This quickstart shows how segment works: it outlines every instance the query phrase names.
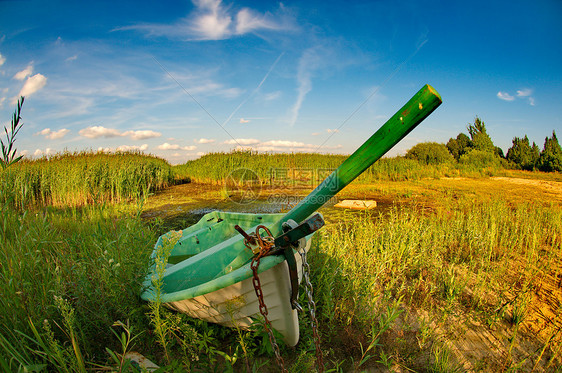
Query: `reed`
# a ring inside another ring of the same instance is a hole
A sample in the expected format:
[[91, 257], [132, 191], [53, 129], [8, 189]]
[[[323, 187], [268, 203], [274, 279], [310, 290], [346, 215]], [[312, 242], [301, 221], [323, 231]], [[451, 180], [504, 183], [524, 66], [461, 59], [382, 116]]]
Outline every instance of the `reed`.
[[233, 151], [229, 153], [222, 152], [216, 153], [209, 153], [196, 160], [188, 162], [182, 165], [174, 166], [174, 169], [179, 177], [188, 178], [197, 182], [217, 183], [222, 182], [228, 177], [231, 172], [240, 168], [245, 168], [254, 172], [260, 179], [263, 183], [267, 183], [277, 170], [314, 169], [323, 169], [332, 170], [336, 168], [345, 160], [346, 156], [330, 154], [306, 153], [264, 153], [249, 150], [245, 151]]
[[[181, 165], [174, 166], [176, 177], [202, 183], [224, 183], [234, 171], [242, 168], [251, 170], [263, 185], [285, 183], [292, 185], [305, 182], [311, 185], [316, 186], [335, 169], [344, 162], [348, 155], [309, 153], [264, 153], [248, 150], [240, 151], [210, 153]], [[493, 167], [482, 167], [468, 163], [448, 163], [433, 165], [427, 165], [416, 160], [402, 157], [382, 158], [370, 167], [357, 179], [357, 183], [369, 183], [375, 181], [393, 181], [416, 180], [427, 178], [433, 178], [463, 176], [475, 177], [494, 175], [502, 175], [504, 171], [499, 164]]]
[[[310, 258], [323, 344], [330, 366], [336, 371], [369, 369], [378, 365], [442, 372], [460, 371], [467, 364], [487, 371], [560, 366], [562, 320], [559, 303], [544, 301], [559, 293], [558, 284], [562, 266], [562, 209], [559, 204], [548, 205], [542, 200], [516, 204], [502, 199], [499, 192], [462, 197], [434, 187], [437, 201], [431, 211], [414, 206], [391, 209], [383, 214], [350, 214], [326, 226], [315, 238]], [[255, 361], [246, 360], [246, 366], [273, 368], [267, 359], [259, 361], [267, 344], [263, 331], [233, 331], [148, 306], [137, 297], [149, 264], [149, 256], [160, 229], [139, 219], [145, 195], [172, 182], [173, 170], [164, 160], [135, 153], [112, 154], [84, 152], [60, 154], [35, 161], [12, 162], [0, 175], [0, 367], [5, 371], [73, 371], [131, 369], [123, 355], [131, 348], [139, 349], [157, 362], [168, 364], [163, 371], [201, 369], [208, 372], [234, 369], [242, 348], [245, 357], [256, 357]], [[260, 178], [271, 181], [271, 168], [290, 170], [293, 180], [307, 179], [305, 169], [329, 170], [337, 167], [346, 156], [310, 154], [268, 154], [238, 152], [212, 154], [175, 169], [197, 181], [222, 182], [233, 169], [244, 167], [254, 170]], [[422, 166], [416, 161], [398, 157], [377, 162], [358, 181], [401, 180], [504, 172], [497, 169], [478, 170], [467, 165]], [[456, 359], [462, 340], [454, 330], [467, 327], [474, 319], [490, 328], [507, 330], [498, 351], [486, 350], [477, 356], [486, 366]], [[311, 364], [313, 355], [307, 316], [301, 318], [302, 340], [295, 350], [282, 350], [295, 371]], [[527, 346], [529, 336], [544, 343], [522, 355], [519, 346]], [[128, 206], [111, 204], [132, 198], [142, 202]], [[111, 327], [121, 325], [128, 334], [116, 335]], [[542, 314], [550, 315], [542, 324], [535, 321]], [[147, 332], [131, 337], [130, 330]], [[49, 204], [62, 208], [38, 208]], [[499, 355], [503, 360], [493, 365]]]
[[80, 206], [98, 203], [115, 203], [138, 198], [149, 193], [166, 187], [173, 183], [173, 172], [170, 165], [165, 161], [156, 157], [133, 152], [115, 153], [93, 152], [66, 152], [35, 160], [26, 160], [25, 158], [6, 169], [0, 175], [0, 202], [11, 200], [12, 204], [22, 209], [35, 206]]
[[[448, 333], [460, 327], [458, 321], [451, 325], [451, 320], [460, 315], [468, 320], [487, 319], [498, 328], [518, 328], [524, 325], [538, 341], [544, 340], [543, 335], [553, 335], [562, 325], [562, 320], [557, 316], [540, 326], [529, 321], [557, 304], [541, 304], [540, 293], [533, 295], [529, 291], [543, 286], [544, 277], [560, 266], [559, 252], [562, 246], [562, 209], [556, 206], [546, 207], [533, 204], [524, 204], [514, 207], [502, 200], [490, 201], [446, 198], [433, 214], [412, 208], [396, 208], [384, 215], [354, 214], [338, 223], [329, 225], [319, 235], [310, 254], [315, 282], [318, 308], [326, 339], [332, 342], [342, 338], [342, 330], [348, 330], [345, 342], [362, 347], [374, 324], [380, 326], [389, 310], [396, 310], [395, 302], [400, 301], [401, 321], [384, 333], [375, 347], [380, 361], [386, 361], [391, 354], [395, 363], [409, 361], [408, 368], [416, 369], [434, 365], [437, 372], [459, 370], [459, 362], [443, 353], [462, 345], [463, 339], [440, 344], [437, 339], [417, 345], [416, 340], [428, 341], [427, 334], [419, 315], [428, 314], [433, 321], [433, 330]], [[510, 354], [514, 344], [519, 345], [527, 339], [512, 332], [513, 338], [505, 341], [504, 356], [509, 356], [509, 366], [520, 363], [530, 369], [534, 360], [542, 352], [529, 352], [528, 361]], [[414, 336], [401, 351], [397, 336], [410, 334]], [[555, 351], [562, 343], [562, 339], [547, 338], [550, 351]], [[486, 349], [484, 359], [491, 362], [501, 354]], [[429, 355], [431, 361], [423, 360]]]
[[[110, 332], [111, 326], [117, 321], [131, 321], [135, 330], [144, 330], [150, 327], [145, 315], [145, 305], [139, 300], [138, 293], [146, 270], [151, 248], [157, 236], [131, 212], [115, 206], [56, 209], [51, 209], [36, 213], [19, 212], [3, 204], [0, 220], [0, 335], [4, 336], [0, 342], [0, 360], [4, 360], [12, 371], [30, 370], [37, 364], [46, 366], [53, 371], [66, 371], [74, 365], [80, 372], [92, 362], [105, 363], [106, 347], [117, 349], [119, 345]], [[21, 356], [20, 360], [13, 360], [13, 356]], [[16, 351], [10, 352], [9, 345]]]
[[[454, 198], [445, 195], [431, 212], [413, 207], [395, 208], [382, 215], [367, 213], [344, 215], [340, 222], [331, 222], [315, 237], [309, 258], [323, 346], [329, 366], [345, 371], [367, 369], [377, 366], [403, 366], [413, 370], [456, 371], [459, 366], [454, 353], [463, 339], [442, 341], [440, 336], [452, 333], [446, 326], [457, 328], [461, 325], [450, 321], [460, 314], [471, 320], [480, 320], [497, 328], [520, 328], [518, 333], [507, 333], [504, 355], [511, 359], [501, 366], [521, 364], [517, 348], [525, 336], [521, 330], [534, 330], [538, 341], [544, 333], [545, 345], [529, 351], [531, 357], [523, 368], [532, 368], [538, 358], [558, 364], [557, 352], [562, 344], [559, 331], [562, 323], [558, 315], [539, 329], [531, 323], [538, 309], [544, 312], [544, 304], [537, 304], [537, 292], [547, 275], [562, 265], [559, 253], [562, 245], [562, 208], [537, 203], [513, 205], [501, 200]], [[111, 205], [61, 209], [45, 209], [38, 213], [20, 212], [1, 204], [0, 223], [0, 365], [5, 370], [31, 369], [37, 367], [56, 371], [79, 370], [115, 365], [126, 365], [124, 360], [107, 351], [133, 349], [162, 364], [170, 361], [168, 369], [220, 370], [231, 364], [241, 369], [239, 340], [244, 338], [244, 347], [255, 360], [248, 365], [274, 367], [262, 359], [266, 338], [263, 333], [233, 331], [164, 311], [159, 320], [147, 304], [139, 300], [138, 293], [149, 264], [149, 256], [157, 235], [156, 228], [142, 222], [131, 208]], [[307, 318], [303, 316], [301, 322], [301, 342], [295, 351], [284, 350], [284, 358], [296, 365], [311, 362], [314, 351]], [[144, 332], [124, 349], [122, 339], [116, 340], [111, 328], [116, 322], [127, 323], [132, 330]], [[167, 333], [158, 333], [157, 322], [166, 323]], [[488, 349], [486, 360], [492, 361], [498, 353]], [[514, 353], [508, 354], [511, 343]]]

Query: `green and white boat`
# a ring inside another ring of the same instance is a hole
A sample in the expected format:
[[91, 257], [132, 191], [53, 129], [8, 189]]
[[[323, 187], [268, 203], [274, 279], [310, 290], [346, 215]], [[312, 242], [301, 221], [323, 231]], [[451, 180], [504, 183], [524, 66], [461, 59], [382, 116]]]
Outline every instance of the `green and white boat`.
[[[160, 301], [173, 309], [207, 321], [231, 327], [236, 325], [242, 328], [248, 328], [259, 313], [259, 306], [252, 281], [252, 271], [249, 260], [242, 264], [240, 257], [253, 256], [252, 252], [247, 249], [240, 235], [233, 227], [237, 225], [247, 231], [255, 231], [258, 225], [270, 226], [281, 219], [285, 214], [256, 214], [232, 213], [215, 211], [204, 215], [198, 223], [182, 231], [181, 237], [170, 251]], [[260, 261], [259, 270], [260, 280], [264, 295], [264, 301], [268, 309], [268, 317], [273, 327], [284, 335], [286, 344], [297, 345], [299, 332], [297, 311], [291, 308], [290, 300], [291, 288], [287, 263], [283, 256], [273, 255], [265, 257]], [[146, 300], [154, 300], [154, 296], [151, 277], [146, 279], [147, 290], [141, 296]], [[302, 275], [300, 255], [296, 255], [299, 279]], [[308, 236], [303, 250], [309, 250], [311, 236]], [[160, 237], [155, 247], [163, 247], [163, 237]], [[158, 250], [154, 250], [153, 256], [158, 255]]]
[[152, 257], [154, 262], [146, 278], [141, 298], [147, 301], [158, 300], [170, 308], [207, 321], [231, 327], [248, 328], [260, 314], [260, 308], [254, 285], [251, 263], [256, 251], [248, 243], [248, 232], [255, 232], [258, 226], [267, 227], [275, 239], [275, 254], [260, 258], [258, 270], [264, 302], [267, 306], [269, 320], [274, 328], [281, 333], [287, 346], [295, 346], [299, 339], [299, 327], [295, 299], [302, 273], [301, 256], [295, 254], [308, 251], [312, 235], [324, 223], [319, 215], [311, 216], [322, 206], [388, 151], [412, 130], [441, 104], [441, 97], [431, 86], [426, 85], [419, 91], [369, 139], [315, 189], [290, 211], [284, 214], [252, 214], [221, 212], [217, 211], [204, 215], [198, 223], [177, 233], [172, 247], [165, 249], [172, 234], [163, 235], [157, 241]]

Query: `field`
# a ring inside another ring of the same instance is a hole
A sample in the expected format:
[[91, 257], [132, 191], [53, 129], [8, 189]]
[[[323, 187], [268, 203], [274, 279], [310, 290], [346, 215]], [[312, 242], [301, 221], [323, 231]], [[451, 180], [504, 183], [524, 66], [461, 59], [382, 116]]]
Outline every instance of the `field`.
[[[353, 371], [438, 372], [467, 371], [500, 372], [515, 371], [558, 372], [562, 363], [562, 285], [562, 178], [559, 174], [493, 169], [479, 170], [446, 166], [423, 166], [409, 159], [384, 160], [340, 193], [339, 199], [375, 199], [379, 207], [369, 212], [336, 209], [331, 202], [321, 210], [328, 224], [314, 237], [310, 258], [322, 349], [327, 371]], [[4, 371], [135, 371], [122, 355], [129, 351], [137, 351], [168, 371], [277, 371], [264, 330], [240, 331], [209, 324], [140, 301], [139, 292], [157, 236], [196, 222], [209, 209], [284, 212], [313, 188], [317, 176], [340, 163], [339, 157], [283, 155], [276, 160], [247, 156], [262, 165], [247, 163], [261, 181], [254, 183], [256, 201], [244, 204], [235, 202], [227, 178], [238, 165], [234, 157], [215, 158], [208, 161], [222, 171], [211, 178], [189, 168], [211, 168], [191, 163], [176, 169], [176, 179], [198, 181], [169, 187], [170, 177], [159, 184], [154, 180], [156, 159], [138, 156], [135, 180], [142, 180], [117, 198], [116, 187], [105, 187], [103, 194], [87, 186], [65, 200], [66, 186], [50, 187], [8, 184], [22, 175], [54, 175], [60, 164], [15, 164], [1, 186], [0, 365]], [[301, 315], [301, 340], [295, 348], [280, 347], [289, 372], [314, 371], [314, 345], [307, 315]], [[118, 185], [116, 180], [131, 163], [104, 157], [112, 173], [98, 173], [97, 185]], [[91, 153], [80, 164], [95, 164]], [[271, 168], [287, 172], [272, 175]]]

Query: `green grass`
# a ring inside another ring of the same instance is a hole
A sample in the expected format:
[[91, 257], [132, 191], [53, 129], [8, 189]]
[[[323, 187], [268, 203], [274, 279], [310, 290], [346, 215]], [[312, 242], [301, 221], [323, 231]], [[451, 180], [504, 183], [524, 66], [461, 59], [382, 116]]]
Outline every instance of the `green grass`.
[[[446, 199], [431, 213], [412, 207], [393, 209], [385, 215], [354, 214], [338, 223], [329, 224], [318, 235], [309, 256], [325, 360], [330, 367], [340, 366], [344, 371], [359, 370], [382, 365], [401, 366], [416, 370], [427, 367], [436, 372], [457, 370], [460, 364], [451, 353], [462, 339], [449, 338], [446, 342], [437, 337], [456, 316], [508, 329], [525, 325], [535, 311], [528, 290], [537, 285], [542, 273], [560, 268], [562, 210], [558, 207], [545, 207], [526, 204], [514, 207], [503, 201], [479, 201]], [[129, 347], [172, 369], [220, 370], [230, 366], [243, 372], [242, 345], [250, 366], [274, 366], [264, 360], [267, 337], [261, 331], [243, 332], [206, 324], [160, 308], [158, 319], [148, 305], [138, 299], [138, 293], [148, 266], [148, 258], [157, 235], [154, 228], [139, 220], [133, 210], [120, 207], [50, 208], [37, 213], [21, 213], [4, 206], [0, 223], [2, 244], [0, 280], [0, 360], [12, 370], [25, 366], [74, 371], [112, 365], [119, 356], [106, 352], [120, 351], [122, 343], [115, 335], [127, 323], [136, 337]], [[293, 367], [314, 361], [314, 353], [307, 315], [301, 317], [301, 341], [296, 350], [283, 349], [285, 358]], [[561, 320], [554, 319], [543, 331], [552, 337], [527, 357], [551, 358], [560, 344], [560, 336], [554, 333]], [[512, 367], [522, 360], [521, 355], [509, 354]], [[518, 345], [524, 338], [520, 331], [512, 335]], [[422, 318], [431, 320], [432, 327], [423, 326]], [[166, 331], [157, 332], [155, 321]], [[492, 362], [496, 352], [487, 351]], [[511, 351], [506, 337], [506, 351]]]
[[[253, 171], [262, 184], [271, 184], [275, 185], [286, 183], [293, 185], [304, 182], [310, 184], [317, 185], [335, 169], [345, 161], [347, 155], [308, 153], [261, 153], [253, 151], [234, 151], [227, 153], [209, 153], [195, 160], [174, 167], [177, 177], [183, 179], [190, 179], [196, 182], [213, 183], [222, 183], [227, 180], [233, 171], [243, 168]], [[422, 164], [416, 160], [402, 157], [382, 158], [369, 168], [358, 178], [358, 182], [369, 183], [375, 181], [391, 181], [418, 180], [424, 178], [434, 178], [460, 176], [478, 177], [505, 174], [505, 170], [500, 165], [499, 161], [492, 167], [453, 162], [433, 165]]]
[[8, 168], [0, 175], [0, 199], [5, 203], [9, 198], [14, 205], [21, 208], [50, 205], [59, 206], [79, 206], [97, 203], [115, 203], [132, 199], [166, 187], [173, 182], [173, 171], [167, 162], [159, 158], [132, 152], [119, 153], [87, 152], [63, 153], [32, 161], [24, 159]]
[[[462, 371], [471, 367], [485, 371], [510, 371], [537, 368], [553, 369], [560, 364], [562, 312], [557, 301], [562, 295], [556, 282], [562, 277], [562, 208], [559, 200], [547, 202], [537, 185], [506, 184], [502, 189], [491, 179], [435, 180], [442, 175], [474, 172], [448, 166], [423, 167], [415, 161], [397, 158], [379, 161], [360, 182], [342, 192], [361, 198], [373, 193], [389, 199], [410, 201], [379, 214], [373, 213], [327, 215], [328, 223], [315, 238], [309, 258], [325, 363], [335, 371], [360, 371], [380, 368], [440, 372]], [[6, 371], [55, 371], [70, 372], [112, 368], [119, 371], [135, 371], [123, 356], [126, 351], [137, 350], [169, 371], [268, 371], [275, 370], [267, 335], [259, 327], [251, 331], [229, 329], [196, 320], [141, 301], [139, 295], [156, 237], [164, 232], [162, 222], [139, 219], [143, 203], [115, 204], [147, 195], [148, 191], [164, 187], [171, 182], [171, 167], [159, 159], [133, 154], [114, 155], [82, 153], [14, 164], [2, 173], [0, 236], [0, 369]], [[208, 158], [208, 167], [223, 161], [222, 172], [249, 162], [265, 175], [273, 167], [289, 165], [295, 169], [338, 166], [343, 156], [303, 155], [262, 155], [239, 153]], [[301, 314], [301, 341], [295, 349], [281, 348], [290, 371], [312, 371], [314, 350], [308, 315]], [[498, 341], [494, 348], [473, 349], [473, 358], [460, 354], [468, 330]], [[364, 184], [374, 179], [390, 180], [370, 187]], [[542, 178], [544, 174], [526, 173], [525, 178]], [[550, 175], [547, 181], [555, 181], [560, 176]], [[300, 304], [306, 304], [305, 294], [301, 294]]]
[[[314, 270], [317, 300], [327, 347], [341, 340], [343, 331], [344, 341], [358, 358], [358, 348], [366, 343], [374, 325], [380, 325], [386, 314], [400, 301], [401, 321], [384, 333], [374, 355], [381, 357], [392, 356], [394, 362], [416, 370], [432, 365], [432, 371], [454, 371], [459, 363], [449, 357], [449, 348], [435, 338], [423, 347], [414, 342], [427, 338], [419, 321], [420, 315], [428, 313], [434, 324], [433, 329], [446, 333], [460, 327], [458, 321], [449, 326], [454, 317], [493, 324], [498, 328], [510, 329], [513, 322], [525, 324], [525, 315], [538, 315], [539, 310], [531, 305], [533, 300], [540, 304], [539, 294], [532, 298], [529, 289], [541, 285], [545, 274], [561, 268], [560, 252], [562, 244], [562, 209], [558, 207], [541, 207], [526, 203], [514, 208], [501, 200], [492, 201], [454, 200], [450, 199], [432, 214], [412, 208], [393, 209], [388, 214], [374, 218], [370, 214], [356, 215], [351, 219], [327, 226], [321, 233], [310, 256]], [[559, 315], [540, 327], [531, 323], [527, 326], [539, 346], [547, 341], [541, 335], [553, 332], [562, 325]], [[493, 362], [499, 353], [485, 350], [486, 359]], [[520, 363], [523, 357], [510, 356], [509, 365]], [[401, 334], [410, 337], [404, 341], [406, 348], [396, 341]], [[553, 352], [562, 342], [559, 336], [557, 342], [549, 341]], [[454, 345], [462, 345], [463, 337], [448, 341]], [[505, 338], [504, 352], [511, 351], [510, 342]], [[537, 358], [538, 352], [528, 351], [526, 358]], [[525, 341], [516, 334], [512, 337], [519, 343]], [[502, 305], [515, 298], [507, 308]], [[556, 308], [556, 303], [545, 306]]]
[[[30, 355], [31, 362], [45, 364], [57, 370], [66, 365], [84, 366], [79, 357], [89, 362], [105, 355], [105, 347], [113, 347], [115, 342], [110, 331], [113, 324], [119, 320], [132, 320], [136, 326], [145, 324], [144, 305], [137, 297], [146, 270], [150, 251], [156, 236], [148, 227], [131, 214], [112, 207], [94, 207], [65, 209], [61, 210], [52, 208], [36, 213], [19, 213], [4, 205], [0, 222], [0, 239], [2, 248], [0, 255], [0, 334], [23, 354]], [[11, 361], [5, 347], [0, 354], [14, 371], [22, 361]], [[70, 346], [81, 354], [67, 354]], [[60, 355], [54, 352], [61, 349]]]

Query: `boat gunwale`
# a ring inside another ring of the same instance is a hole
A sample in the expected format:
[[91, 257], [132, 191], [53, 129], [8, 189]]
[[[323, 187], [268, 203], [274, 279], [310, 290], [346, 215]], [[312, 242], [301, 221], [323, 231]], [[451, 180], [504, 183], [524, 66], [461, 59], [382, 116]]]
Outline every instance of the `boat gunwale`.
[[[253, 273], [250, 267], [250, 261], [239, 267], [210, 280], [188, 288], [171, 292], [161, 292], [159, 301], [163, 303], [174, 302], [192, 298], [210, 293], [216, 290], [235, 284], [251, 277]], [[220, 242], [184, 260], [165, 269], [163, 276], [164, 279], [168, 276], [175, 274], [191, 266], [195, 266], [209, 256], [226, 247], [242, 243], [236, 235], [226, 240]], [[265, 220], [263, 225], [275, 224], [276, 220], [264, 219], [257, 219], [258, 216], [262, 217], [279, 218], [283, 217], [284, 213], [264, 214], [240, 213], [234, 213], [219, 211], [213, 211], [205, 215], [195, 224], [181, 231], [184, 232], [198, 226], [201, 228], [193, 230], [205, 229], [210, 216], [221, 218], [225, 221], [232, 220], [236, 217], [241, 218], [251, 217], [248, 221], [257, 220]], [[154, 266], [151, 266], [148, 274], [146, 275], [141, 294], [142, 299], [148, 301], [156, 301], [156, 295], [152, 285], [152, 276], [154, 272]], [[266, 271], [281, 263], [286, 259], [280, 255], [278, 256], [268, 256], [261, 259], [258, 274]], [[151, 258], [155, 258], [158, 245], [164, 235], [157, 239]], [[307, 244], [313, 235], [306, 236]]]

